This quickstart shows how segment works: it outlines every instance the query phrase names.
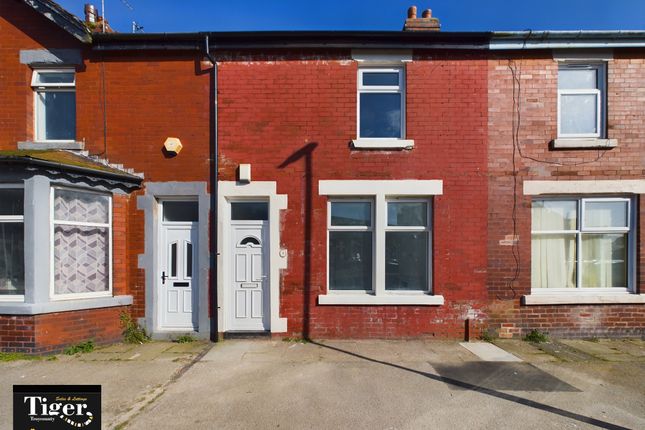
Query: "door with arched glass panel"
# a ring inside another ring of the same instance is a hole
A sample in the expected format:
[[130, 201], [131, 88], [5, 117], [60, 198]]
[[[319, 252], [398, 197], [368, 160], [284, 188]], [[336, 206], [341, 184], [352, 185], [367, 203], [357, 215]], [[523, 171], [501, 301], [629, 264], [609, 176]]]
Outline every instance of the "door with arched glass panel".
[[230, 331], [264, 331], [270, 329], [267, 319], [268, 312], [267, 249], [268, 210], [266, 202], [232, 202], [231, 207], [232, 256], [232, 281], [230, 299]]

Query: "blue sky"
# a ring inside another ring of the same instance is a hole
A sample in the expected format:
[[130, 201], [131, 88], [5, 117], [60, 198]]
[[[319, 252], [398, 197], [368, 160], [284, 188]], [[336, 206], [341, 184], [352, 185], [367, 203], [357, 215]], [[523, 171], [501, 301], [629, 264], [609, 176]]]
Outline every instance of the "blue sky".
[[[419, 12], [430, 7], [441, 22], [444, 31], [531, 30], [606, 30], [645, 29], [645, 0], [549, 0], [533, 1], [511, 0], [427, 0], [423, 2], [415, 0], [343, 0], [309, 1], [305, 0], [104, 0], [108, 20], [117, 31], [130, 32], [132, 20], [143, 25], [145, 32], [236, 31], [269, 30], [400, 30], [408, 7], [416, 3]], [[83, 3], [92, 2], [100, 9], [100, 0], [57, 0], [61, 5], [78, 16], [83, 16]], [[131, 5], [132, 11], [124, 3]]]

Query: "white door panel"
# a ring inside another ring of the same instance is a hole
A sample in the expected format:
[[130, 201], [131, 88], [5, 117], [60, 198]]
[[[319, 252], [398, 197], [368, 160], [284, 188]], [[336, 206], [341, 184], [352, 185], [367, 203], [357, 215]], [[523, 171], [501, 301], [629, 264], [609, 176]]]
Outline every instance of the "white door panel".
[[196, 326], [192, 310], [194, 297], [193, 290], [197, 285], [196, 272], [196, 264], [193, 250], [197, 249], [198, 231], [196, 223], [185, 223], [180, 225], [176, 224], [162, 223], [159, 288], [160, 296], [159, 317], [161, 329], [194, 330]]
[[266, 239], [267, 223], [262, 221], [252, 223], [247, 222], [241, 225], [232, 224], [232, 234], [233, 272], [236, 276], [230, 287], [232, 291], [231, 297], [232, 307], [230, 326], [230, 330], [249, 330], [260, 331], [269, 329], [265, 320], [267, 313], [266, 309], [267, 303], [267, 279], [264, 272], [268, 246]]

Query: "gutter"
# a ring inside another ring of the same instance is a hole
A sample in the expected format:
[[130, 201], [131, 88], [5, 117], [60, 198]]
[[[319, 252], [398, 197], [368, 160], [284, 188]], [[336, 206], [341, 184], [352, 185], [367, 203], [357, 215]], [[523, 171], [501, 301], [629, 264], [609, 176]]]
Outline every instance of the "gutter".
[[645, 31], [639, 30], [593, 31], [578, 30], [580, 31], [500, 31], [492, 33], [489, 49], [494, 50], [557, 49], [636, 48], [645, 47]]
[[128, 183], [134, 184], [138, 186], [142, 183], [143, 178], [125, 173], [122, 174], [94, 169], [77, 166], [32, 158], [30, 157], [2, 156], [4, 157], [0, 157], [0, 163], [35, 166], [39, 167], [52, 168], [63, 171], [78, 173], [90, 176], [99, 177], [107, 179], [117, 180]]
[[313, 49], [317, 48], [334, 49], [370, 48], [375, 49], [408, 49], [412, 48], [423, 49], [455, 49], [484, 50], [488, 48], [490, 33], [476, 32], [455, 32], [451, 33], [429, 32], [375, 31], [260, 31], [258, 32], [213, 32], [191, 33], [100, 34], [94, 36], [93, 49], [97, 51], [150, 50], [201, 50], [201, 41], [208, 38], [209, 49], [227, 50], [274, 49]]
[[208, 49], [227, 50], [296, 49], [353, 49], [357, 48], [380, 49], [437, 49], [490, 51], [509, 50], [543, 49], [626, 48], [638, 48], [645, 47], [645, 30], [594, 31], [578, 30], [580, 31], [508, 31], [486, 32], [415, 32], [393, 31], [279, 31], [233, 32], [168, 33], [132, 34], [95, 34], [93, 48], [98, 51], [176, 50], [181, 51], [200, 51], [202, 40], [208, 39]]
[[205, 34], [204, 43], [204, 54], [212, 64], [213, 98], [212, 137], [214, 169], [211, 170], [213, 176], [211, 181], [212, 187], [211, 193], [212, 197], [211, 207], [214, 213], [211, 225], [211, 234], [212, 242], [211, 249], [214, 249], [215, 254], [211, 272], [213, 280], [210, 284], [215, 286], [213, 293], [209, 294], [211, 306], [210, 312], [211, 318], [211, 340], [215, 342], [219, 342], [218, 329], [219, 309], [217, 301], [218, 285], [218, 252], [219, 246], [218, 235], [219, 223], [218, 190], [219, 186], [218, 127], [218, 68], [216, 60], [210, 52], [209, 36]]

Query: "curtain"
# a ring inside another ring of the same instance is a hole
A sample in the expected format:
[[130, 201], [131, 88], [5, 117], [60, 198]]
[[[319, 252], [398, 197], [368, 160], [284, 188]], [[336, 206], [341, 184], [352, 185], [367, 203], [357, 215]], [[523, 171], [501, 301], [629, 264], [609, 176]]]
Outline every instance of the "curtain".
[[531, 280], [532, 288], [576, 288], [576, 233], [552, 233], [560, 231], [576, 229], [577, 202], [573, 201], [535, 201], [532, 210], [532, 261]]
[[[56, 294], [87, 293], [109, 291], [109, 196], [79, 191], [58, 189], [55, 191], [54, 206], [54, 290]], [[95, 225], [82, 225], [56, 224], [57, 220], [73, 223], [94, 223]]]

